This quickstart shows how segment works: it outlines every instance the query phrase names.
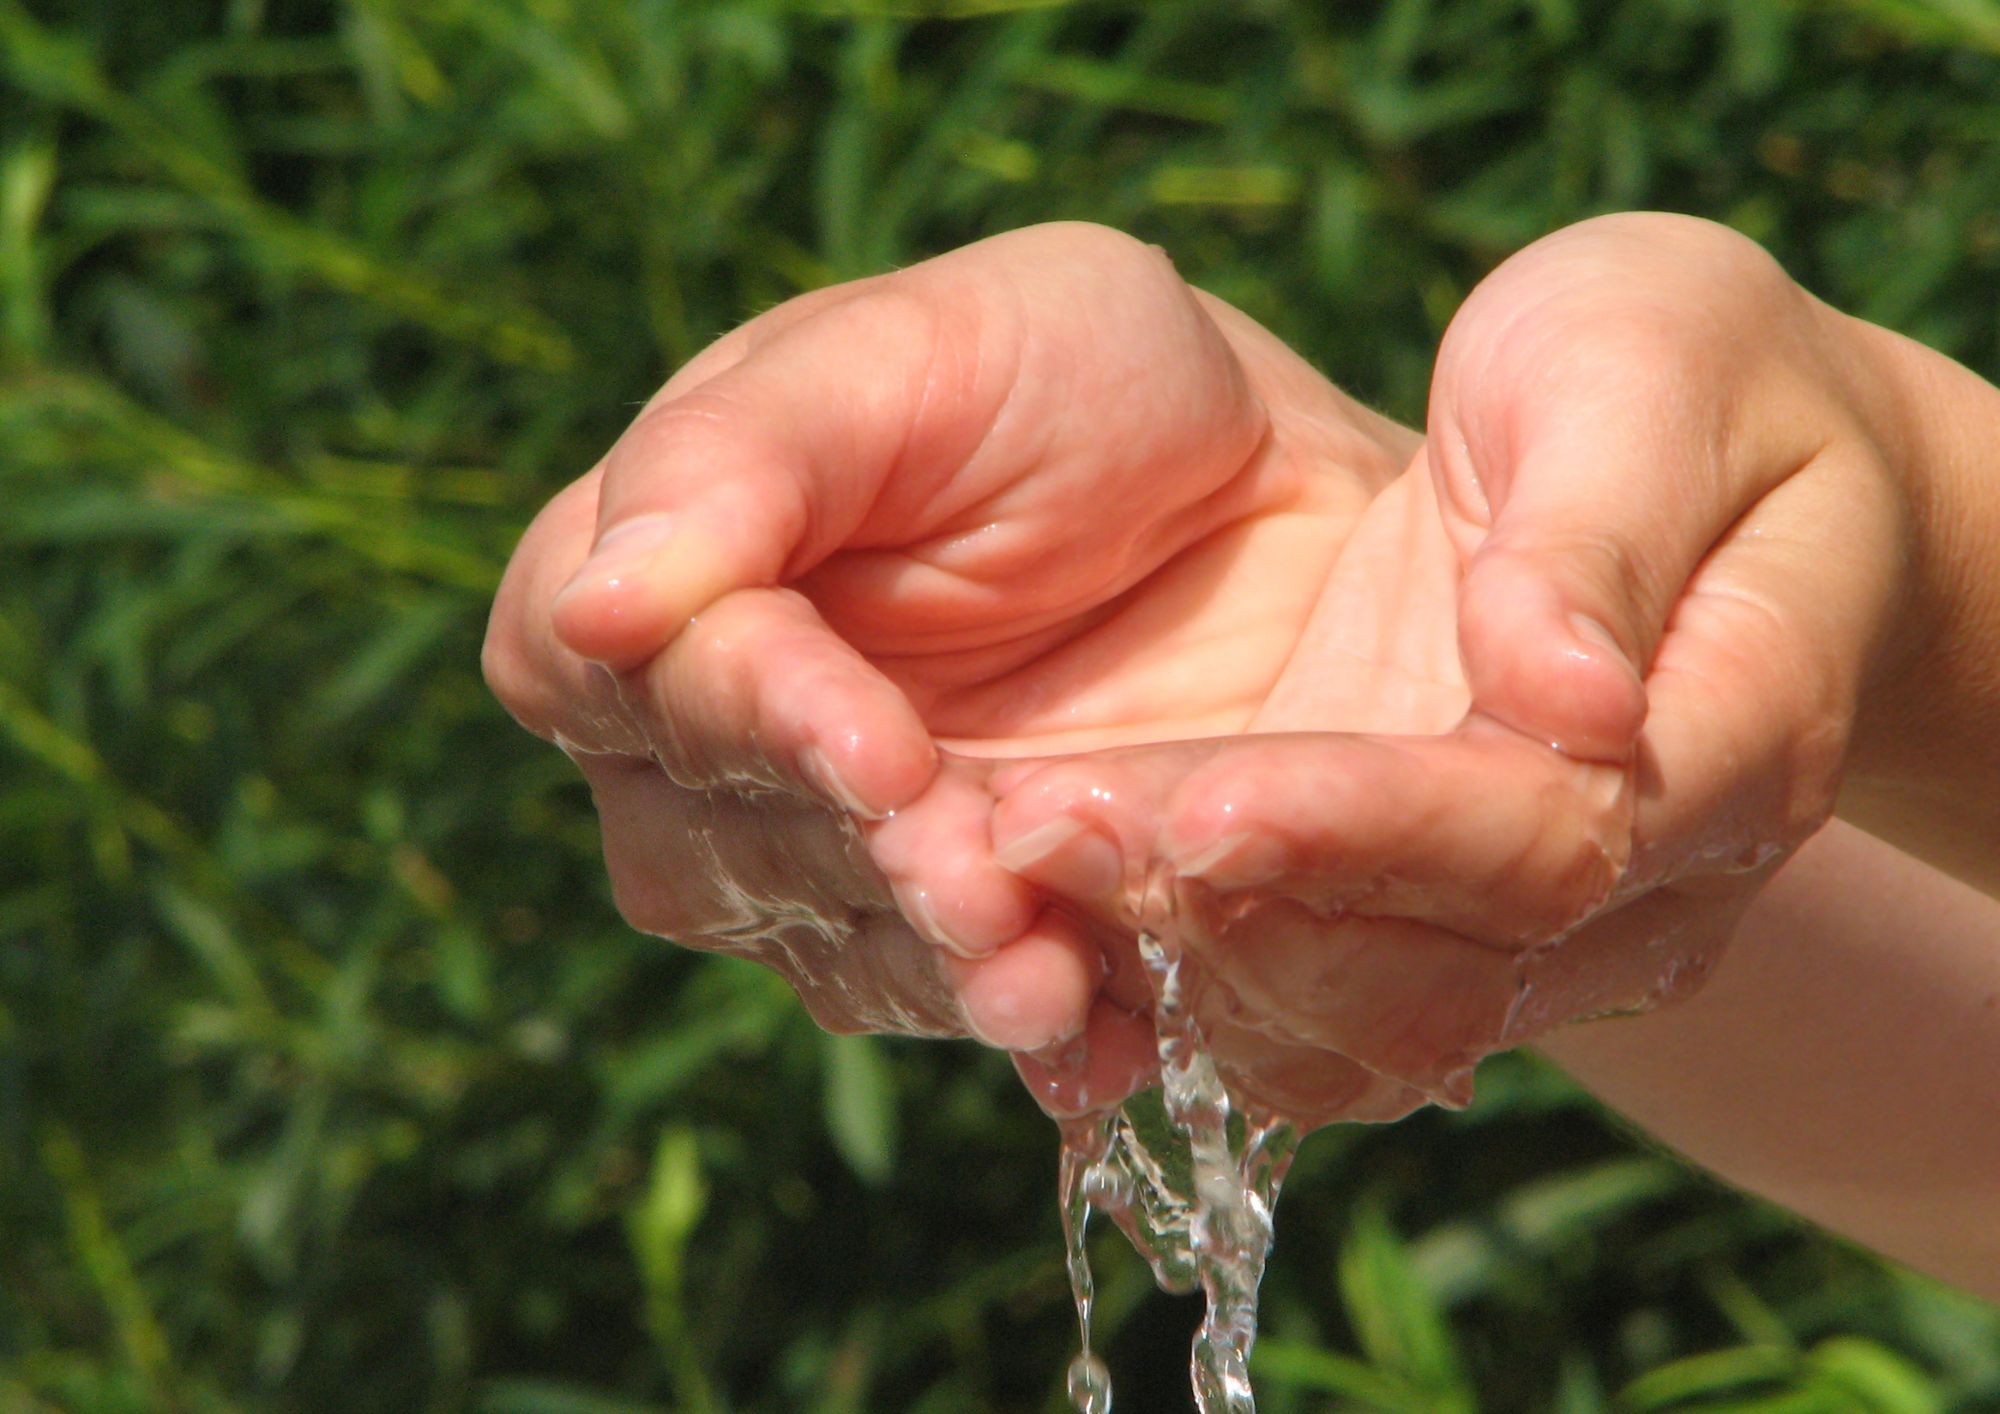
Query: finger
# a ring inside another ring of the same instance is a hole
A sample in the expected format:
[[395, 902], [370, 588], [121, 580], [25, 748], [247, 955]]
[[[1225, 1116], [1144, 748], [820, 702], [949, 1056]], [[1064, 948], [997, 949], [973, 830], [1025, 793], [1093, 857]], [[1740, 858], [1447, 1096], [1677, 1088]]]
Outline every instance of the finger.
[[[655, 402], [635, 422], [608, 457], [595, 553], [566, 589], [556, 616], [561, 637], [585, 656], [628, 668], [658, 650], [693, 614], [728, 590], [790, 582], [823, 568], [826, 583], [870, 586], [916, 574], [929, 590], [956, 590], [955, 610], [976, 619], [999, 614], [991, 594], [954, 573], [974, 540], [983, 559], [1070, 589], [1078, 571], [1021, 530], [1022, 500], [1043, 507], [1046, 488], [1010, 498], [1025, 467], [1069, 475], [1090, 464], [1095, 487], [1117, 501], [1181, 512], [1226, 490], [1253, 459], [1269, 425], [1224, 339], [1159, 252], [1103, 228], [1060, 224], [1005, 234], [885, 278], [745, 345], [742, 359], [683, 394]], [[1160, 515], [1135, 516], [1126, 529], [1152, 543]], [[1115, 436], [1091, 439], [1078, 460], [1079, 418], [1101, 434], [1108, 416]], [[1158, 339], [1188, 355], [1158, 366]], [[1274, 473], [1246, 478], [1253, 489], [1289, 480]], [[913, 551], [884, 569], [883, 549]], [[869, 623], [878, 605], [856, 604], [856, 616]], [[1018, 601], [997, 616], [1018, 627]], [[922, 630], [896, 616], [892, 633]], [[1179, 516], [1197, 526], [1212, 511]]]
[[1519, 955], [1489, 948], [1431, 925], [1401, 919], [1322, 913], [1284, 896], [1221, 897], [1184, 885], [1177, 927], [1182, 946], [1226, 992], [1228, 1017], [1282, 1044], [1337, 1054], [1440, 1102], [1461, 1106], [1470, 1100], [1473, 1065], [1501, 1046], [1518, 992]]
[[622, 680], [622, 701], [664, 769], [687, 787], [761, 785], [808, 794], [870, 820], [909, 805], [932, 780], [937, 758], [927, 730], [906, 697], [857, 651], [829, 629], [806, 598], [787, 590], [739, 590], [711, 604], [661, 653]]
[[[1209, 1049], [1235, 1100], [1308, 1129], [1337, 1121], [1384, 1122], [1399, 1118], [1430, 1101], [1422, 1092], [1376, 1073], [1342, 1055], [1313, 1046], [1282, 1040], [1223, 1015], [1210, 1014], [1202, 1020]], [[1130, 1010], [1100, 996], [1081, 1039], [1038, 1053], [1017, 1053], [1013, 1059], [1024, 1082], [1043, 1110], [1060, 1120], [1105, 1113], [1159, 1081], [1157, 1032], [1147, 1010]]]
[[[646, 749], [639, 725], [622, 711], [615, 682], [599, 665], [577, 654], [558, 637], [549, 607], [587, 558], [596, 534], [602, 465], [560, 491], [537, 517], [512, 554], [490, 618], [481, 662], [490, 688], [526, 728], [547, 739], [558, 739], [589, 752], [643, 755]], [[754, 350], [796, 324], [867, 289], [873, 282], [864, 281], [801, 295], [735, 329], [704, 349], [673, 375], [648, 407], [685, 395], [738, 364]]]
[[1386, 1122], [1403, 1117], [1432, 1100], [1421, 1091], [1378, 1073], [1341, 1054], [1312, 1045], [1283, 1041], [1258, 1028], [1216, 1017], [1205, 1025], [1207, 1043], [1234, 1100], [1309, 1130], [1336, 1122]]
[[1038, 1052], [1017, 1051], [1012, 1059], [1029, 1092], [1044, 1111], [1059, 1120], [1106, 1113], [1158, 1080], [1157, 1036], [1148, 1016], [1121, 1006], [1102, 996], [1094, 1002], [1081, 1038]]
[[680, 397], [742, 362], [761, 347], [798, 324], [878, 287], [885, 277], [869, 277], [804, 292], [758, 314], [713, 341], [673, 373], [659, 391], [645, 404], [647, 409]]
[[1010, 1051], [1040, 1051], [1083, 1034], [1104, 973], [1104, 956], [1079, 925], [1059, 913], [1047, 910], [1018, 936], [982, 959], [945, 958], [945, 969], [971, 1033], [985, 1044]]
[[1859, 455], [1830, 452], [1748, 513], [1690, 582], [1662, 647], [1653, 680], [1654, 711], [1641, 746], [1634, 872], [1637, 880], [1760, 869], [1795, 848], [1828, 819], [1835, 803], [1861, 685], [1860, 666], [1877, 658], [1875, 639], [1892, 617], [1900, 522], [1883, 477]]
[[732, 589], [775, 585], [818, 562], [842, 544], [861, 522], [905, 452], [921, 410], [941, 329], [934, 310], [916, 298], [878, 290], [794, 324], [737, 364], [685, 394], [648, 407], [607, 456], [594, 550], [556, 601], [554, 619], [561, 639], [586, 657], [628, 669], [658, 650], [699, 611]]
[[734, 937], [754, 935], [777, 916], [817, 919], [831, 932], [841, 932], [866, 913], [895, 911], [890, 891], [850, 824], [836, 812], [770, 792], [755, 799], [731, 792], [689, 790], [675, 784], [648, 760], [572, 753], [592, 789], [614, 901], [624, 917], [638, 929], [693, 946], [726, 947]]
[[989, 825], [993, 804], [987, 781], [988, 763], [951, 757], [922, 795], [890, 817], [867, 827], [868, 844], [873, 858], [892, 885], [898, 904], [920, 934], [961, 957], [982, 957], [1022, 934], [1042, 910], [1038, 891], [993, 859]]
[[[1285, 1044], [1344, 1055], [1366, 1069], [1443, 1103], [1465, 1104], [1476, 1060], [1501, 1046], [1519, 997], [1519, 951], [1565, 932], [1607, 901], [1619, 875], [1630, 824], [1623, 772], [1577, 763], [1488, 722], [1443, 737], [1273, 736], [1147, 749], [1063, 762], [1007, 777], [1012, 789], [996, 812], [996, 837], [1029, 877], [1051, 890], [1115, 874], [1069, 856], [1084, 840], [1086, 857], [1115, 843], [1124, 860], [1164, 857], [1179, 879], [1170, 926], [1236, 1000], [1237, 1018]], [[1133, 917], [1130, 883], [1072, 900]], [[1022, 841], [1054, 841], [1041, 857], [1024, 863]]]
[[1144, 886], [1157, 853], [1169, 802], [1178, 786], [1222, 747], [1217, 741], [1202, 741], [1106, 751], [1051, 761], [1008, 762], [996, 769], [989, 784], [999, 799], [993, 808], [991, 829], [995, 860], [1020, 877], [1099, 916], [1137, 927]]
[[1506, 948], [1536, 943], [1574, 926], [1609, 900], [1627, 864], [1632, 800], [1624, 770], [1576, 762], [1497, 724], [1475, 717], [1450, 734], [1432, 737], [1314, 736], [1255, 738], [1231, 744], [1181, 783], [1169, 808], [1162, 848], [1179, 875], [1225, 889], [1276, 888], [1322, 909], [1424, 920]]
[[820, 1025], [834, 1031], [873, 1030], [932, 1036], [962, 1035], [966, 1024], [935, 948], [915, 935], [894, 910], [887, 887], [844, 818], [823, 808], [770, 795], [754, 800], [724, 792], [692, 792], [676, 786], [649, 762], [579, 754], [575, 758], [590, 782], [600, 817], [605, 858], [617, 907], [633, 927], [686, 945], [745, 957], [770, 967], [790, 982]]
[[535, 733], [591, 753], [652, 754], [685, 786], [752, 782], [803, 792], [869, 818], [907, 804], [928, 782], [936, 761], [928, 733], [902, 693], [824, 625], [811, 605], [798, 595], [769, 591], [739, 593], [717, 603], [669, 651], [622, 679], [575, 653], [554, 632], [547, 606], [587, 547], [598, 478], [595, 472], [559, 494], [536, 520], [513, 557], [490, 621], [482, 662], [489, 683], [508, 709]]
[[[1179, 876], [1228, 892], [1256, 889], [1291, 895], [1322, 911], [1425, 920], [1489, 943], [1513, 948], [1544, 940], [1573, 926], [1608, 900], [1625, 866], [1632, 804], [1624, 770], [1575, 762], [1496, 724], [1475, 718], [1451, 734], [1434, 737], [1336, 735], [1254, 736], [1222, 742], [1149, 748], [1050, 766], [1021, 778], [994, 813], [1000, 858], [1018, 863], [1025, 877], [1084, 906], [1102, 902], [1066, 889], [1106, 874], [1100, 865], [1079, 863], [1071, 854], [1111, 840], [1121, 853], [1125, 897], [1138, 868], [1160, 858]], [[1027, 839], [1054, 843], [1039, 858], [1023, 863]], [[1063, 819], [1088, 828], [1065, 835]]]
[[[1108, 969], [1106, 950], [1074, 920], [1043, 909], [1032, 891], [985, 860], [984, 829], [990, 803], [970, 770], [920, 800], [884, 832], [893, 876], [885, 876], [859, 834], [835, 813], [781, 796], [681, 789], [648, 762], [581, 756], [600, 811], [606, 860], [619, 908], [633, 926], [683, 942], [755, 958], [779, 969], [819, 1012], [830, 1009], [872, 1029], [963, 1032], [1005, 1049], [1039, 1049], [1079, 1034]], [[939, 954], [930, 904], [911, 908], [910, 899], [938, 901], [936, 909], [962, 928], [969, 921], [988, 928], [974, 957]], [[956, 1008], [940, 1013], [937, 978], [941, 976]], [[978, 893], [988, 883], [999, 885], [997, 898]]]
[[1432, 400], [1430, 464], [1466, 564], [1460, 592], [1460, 649], [1477, 707], [1515, 728], [1588, 759], [1619, 760], [1631, 750], [1648, 708], [1642, 681], [1681, 585], [1736, 517], [1822, 445], [1827, 430], [1783, 409], [1807, 406], [1788, 386], [1816, 350], [1784, 348], [1806, 299], [1761, 250], [1723, 228], [1680, 218], [1641, 217], [1587, 223], [1533, 247], [1492, 275], [1454, 320], [1441, 347]]
[[987, 1043], [1012, 1049], [1043, 1048], [1081, 1033], [1106, 965], [1100, 948], [1073, 921], [1051, 912], [1010, 928], [1007, 942], [976, 961], [946, 958], [895, 915], [889, 888], [846, 823], [830, 812], [768, 796], [758, 799], [678, 788], [648, 762], [582, 756], [600, 813], [606, 860], [620, 912], [637, 928], [692, 945], [752, 958], [775, 968], [798, 990], [818, 1019], [832, 1028], [958, 1034], [967, 1029]]
[[561, 491], [535, 519], [512, 555], [490, 615], [482, 652], [482, 669], [490, 690], [519, 722], [535, 735], [588, 752], [645, 756], [648, 746], [639, 724], [631, 719], [620, 700], [616, 682], [603, 668], [577, 655], [556, 637], [547, 605], [586, 555], [595, 519], [598, 475], [595, 471]]

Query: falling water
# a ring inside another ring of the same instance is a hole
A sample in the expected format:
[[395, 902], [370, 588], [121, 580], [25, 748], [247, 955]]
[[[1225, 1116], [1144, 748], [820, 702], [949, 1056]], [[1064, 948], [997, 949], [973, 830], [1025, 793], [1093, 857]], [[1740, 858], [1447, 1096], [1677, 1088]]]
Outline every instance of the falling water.
[[[1090, 1343], [1094, 1284], [1084, 1241], [1091, 1212], [1104, 1211], [1126, 1233], [1167, 1292], [1203, 1291], [1206, 1312], [1193, 1344], [1189, 1371], [1200, 1414], [1255, 1414], [1247, 1364], [1256, 1335], [1259, 1288], [1272, 1245], [1272, 1210], [1297, 1144], [1297, 1130], [1282, 1118], [1230, 1099], [1195, 1016], [1196, 965], [1184, 954], [1169, 907], [1145, 908], [1138, 946], [1151, 988], [1162, 1083], [1109, 1115], [1072, 1121], [1063, 1128], [1061, 1198], [1069, 1270], [1083, 1344], [1069, 1371], [1069, 1394], [1082, 1414], [1110, 1414], [1110, 1374]], [[1149, 889], [1149, 905], [1168, 897], [1168, 890]]]

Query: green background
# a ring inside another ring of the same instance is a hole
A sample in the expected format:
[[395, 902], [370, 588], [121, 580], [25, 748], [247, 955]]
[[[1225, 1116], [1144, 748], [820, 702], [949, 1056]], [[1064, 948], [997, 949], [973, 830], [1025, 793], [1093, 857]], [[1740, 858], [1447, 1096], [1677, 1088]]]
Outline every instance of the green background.
[[[608, 904], [587, 797], [564, 758], [516, 730], [484, 692], [475, 665], [485, 608], [513, 538], [551, 491], [586, 467], [669, 370], [733, 322], [798, 292], [1052, 216], [1101, 219], [1168, 246], [1190, 278], [1246, 306], [1364, 398], [1416, 418], [1436, 337], [1470, 284], [1513, 248], [1590, 212], [1647, 205], [1711, 214], [1761, 239], [1822, 296], [2000, 372], [2000, 5], [1991, 0], [1458, 0], [786, 5], [739, 0], [0, 0], [0, 1410], [936, 1411], [1053, 1411], [1073, 1336], [1053, 1199], [1055, 1138], [998, 1058], [967, 1047], [822, 1037], [766, 975], [631, 935]], [[1891, 1269], [1647, 1151], [1545, 1068], [1495, 1062], [1471, 1112], [1313, 1138], [1283, 1208], [1259, 1371], [1266, 1410], [2000, 1410], [2000, 1314]], [[1097, 1247], [1121, 1410], [1183, 1409], [1189, 1304], [1156, 1297], [1115, 1238]]]

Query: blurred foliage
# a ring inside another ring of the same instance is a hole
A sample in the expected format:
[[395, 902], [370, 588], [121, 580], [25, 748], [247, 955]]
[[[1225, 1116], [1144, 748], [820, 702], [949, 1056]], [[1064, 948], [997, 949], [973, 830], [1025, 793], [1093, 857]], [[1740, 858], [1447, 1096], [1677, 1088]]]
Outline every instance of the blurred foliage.
[[[1367, 399], [1416, 418], [1436, 335], [1472, 282], [1509, 250], [1587, 213], [1643, 205], [1704, 212], [1756, 235], [1826, 298], [2000, 371], [2000, 4], [1992, 0], [1247, 0], [1227, 8], [1186, 0], [0, 0], [0, 1105], [0, 1411], [465, 1410], [502, 1414], [1053, 1410], [1073, 1334], [1053, 1205], [1054, 1137], [997, 1058], [968, 1048], [822, 1038], [770, 978], [630, 935], [608, 906], [587, 797], [563, 758], [514, 730], [482, 690], [475, 662], [485, 606], [513, 537], [677, 363], [739, 319], [799, 291], [1052, 216], [1106, 220], [1169, 247], [1189, 276], [1249, 308]], [[2000, 1410], [2000, 1318], [1635, 1148], [1556, 1075], [1504, 1059], [1471, 1112], [1315, 1137], [1286, 1197], [1259, 1367], [1268, 1410]], [[1185, 1408], [1186, 1305], [1159, 1299], [1113, 1237], [1099, 1248], [1101, 1311], [1123, 1408]]]

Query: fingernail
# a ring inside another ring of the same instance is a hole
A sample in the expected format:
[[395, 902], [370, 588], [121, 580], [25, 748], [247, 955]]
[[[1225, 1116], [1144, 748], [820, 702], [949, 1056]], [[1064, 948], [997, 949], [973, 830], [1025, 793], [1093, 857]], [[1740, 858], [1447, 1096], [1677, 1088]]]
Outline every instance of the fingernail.
[[1113, 894], [1124, 881], [1124, 859], [1118, 847], [1105, 836], [1074, 819], [1060, 818], [1047, 822], [1010, 841], [996, 845], [994, 859], [1006, 870], [1021, 876], [1033, 871], [1035, 881], [1047, 888], [1080, 899], [1099, 899]]
[[926, 940], [962, 958], [977, 959], [988, 956], [997, 949], [998, 944], [982, 945], [961, 938], [948, 931], [939, 918], [926, 889], [905, 890], [899, 886], [893, 889], [899, 907], [914, 930]]
[[1020, 1003], [1021, 999], [1005, 992], [993, 993], [983, 991], [974, 999], [961, 999], [960, 1011], [973, 1038], [990, 1047], [1010, 1052], [1033, 1053], [1072, 1038], [1077, 1033], [1051, 1034], [1045, 1021], [1037, 1025]]
[[1018, 874], [1047, 859], [1086, 828], [1081, 822], [1067, 817], [1061, 817], [1044, 823], [1005, 843], [995, 843], [994, 858], [1003, 868]]
[[1636, 679], [1639, 675], [1631, 660], [1617, 640], [1601, 622], [1580, 612], [1569, 615], [1569, 623], [1575, 635], [1588, 645], [1603, 651], [1610, 662], [1622, 668]]
[[864, 820], [874, 821], [885, 818], [884, 813], [868, 806], [840, 774], [824, 751], [819, 746], [808, 746], [801, 750], [799, 759], [802, 773], [828, 796], [848, 812]]
[[1205, 847], [1172, 859], [1176, 873], [1183, 878], [1226, 882], [1238, 887], [1267, 881], [1282, 872], [1282, 863], [1275, 848], [1261, 843], [1251, 832], [1239, 832], [1224, 836]]
[[625, 581], [649, 568], [675, 535], [675, 520], [665, 513], [653, 513], [635, 517], [616, 526], [602, 535], [589, 557], [558, 594], [555, 602], [559, 605], [576, 594], [588, 592]]

